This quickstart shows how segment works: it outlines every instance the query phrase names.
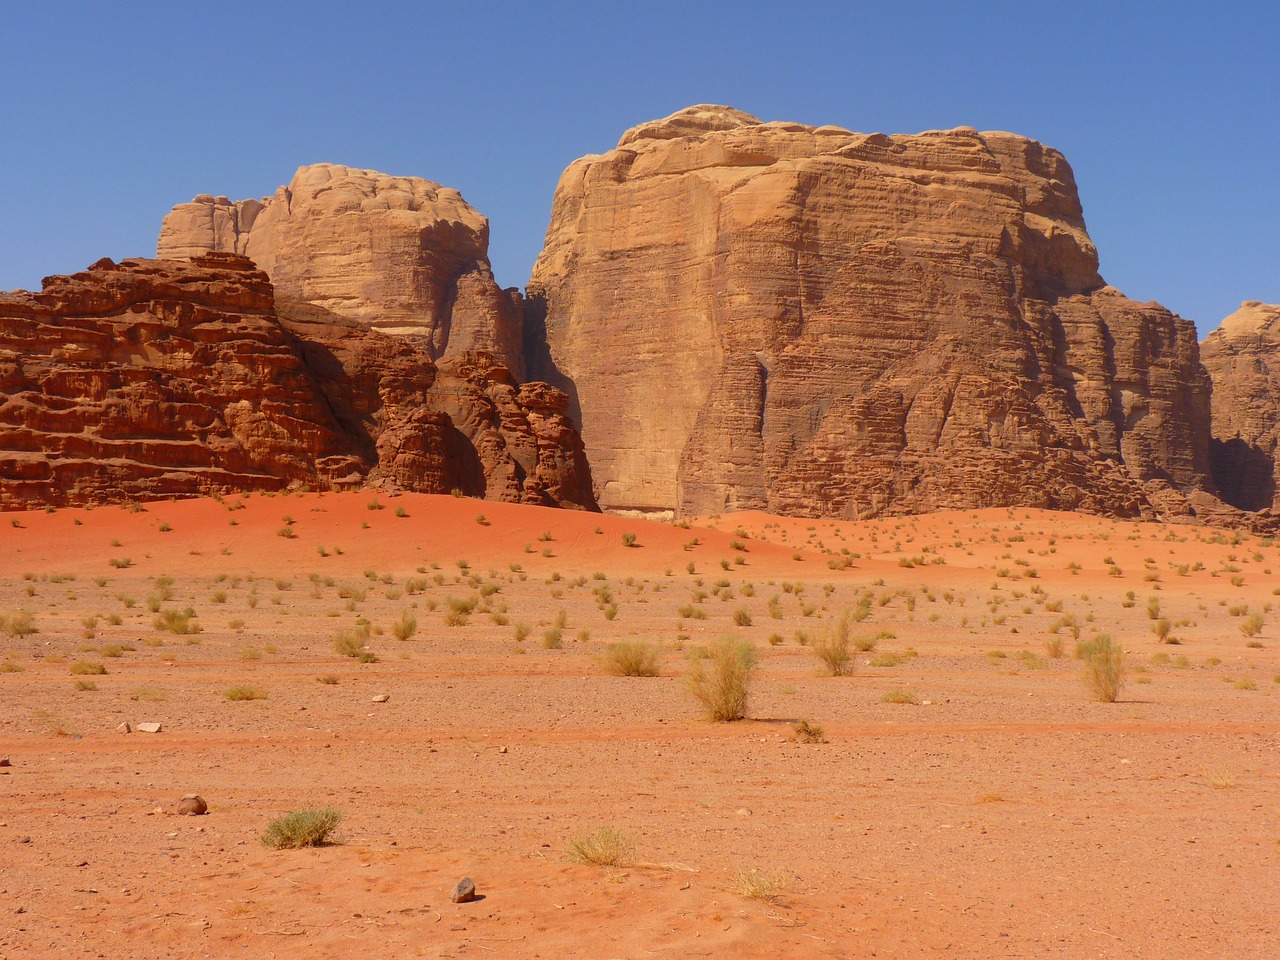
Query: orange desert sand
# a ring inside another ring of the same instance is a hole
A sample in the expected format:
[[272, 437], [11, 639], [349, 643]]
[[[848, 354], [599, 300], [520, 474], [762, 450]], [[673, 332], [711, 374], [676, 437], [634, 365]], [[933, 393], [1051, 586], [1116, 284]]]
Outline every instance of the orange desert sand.
[[[855, 523], [734, 514], [678, 525], [455, 498], [368, 492], [280, 495], [5, 514], [0, 545], [0, 757], [0, 957], [712, 957], [1280, 957], [1280, 584], [1280, 544], [1244, 534], [1016, 509], [947, 513]], [[725, 635], [751, 641], [759, 658], [745, 722], [707, 722], [681, 680], [692, 657]], [[1106, 632], [1129, 649], [1129, 679], [1116, 704], [1094, 700], [1073, 652], [1078, 639]], [[295, 851], [267, 849], [259, 839], [269, 821], [289, 810], [330, 805], [346, 815], [331, 845]], [[860, 647], [851, 677], [820, 676], [812, 649], [847, 609]], [[571, 864], [566, 844], [608, 826], [635, 843], [625, 865]], [[660, 648], [660, 677], [613, 677], [602, 665], [609, 644], [648, 641]], [[335, 635], [355, 628], [369, 621], [369, 664], [335, 652]], [[199, 633], [161, 631], [158, 612], [194, 609]], [[467, 875], [483, 899], [454, 905], [449, 893]], [[206, 798], [207, 816], [175, 815], [186, 793]], [[792, 728], [800, 719], [822, 728], [825, 742], [800, 742]], [[160, 733], [117, 732], [121, 723], [161, 722]], [[265, 698], [229, 701], [233, 686], [249, 687]], [[392, 628], [408, 616], [417, 630], [401, 641]]]

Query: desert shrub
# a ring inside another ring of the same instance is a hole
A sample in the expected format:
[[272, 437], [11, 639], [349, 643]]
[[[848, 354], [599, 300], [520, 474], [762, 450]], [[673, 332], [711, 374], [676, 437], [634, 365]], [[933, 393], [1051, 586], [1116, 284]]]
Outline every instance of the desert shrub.
[[784, 879], [775, 875], [765, 873], [755, 868], [742, 867], [738, 869], [730, 880], [728, 886], [729, 891], [739, 896], [771, 903], [777, 900], [785, 890], [786, 884]]
[[748, 642], [725, 638], [710, 646], [707, 658], [692, 661], [686, 677], [686, 683], [691, 693], [704, 709], [709, 719], [716, 722], [734, 721], [745, 717], [749, 692], [755, 665], [755, 650]]
[[1265, 619], [1263, 614], [1255, 612], [1246, 617], [1240, 624], [1239, 628], [1242, 634], [1247, 637], [1255, 637], [1261, 632]]
[[417, 622], [416, 618], [408, 609], [402, 612], [400, 618], [392, 623], [391, 630], [394, 637], [398, 640], [405, 641], [411, 638], [417, 632]]
[[898, 704], [916, 704], [918, 701], [915, 694], [908, 690], [899, 688], [887, 692], [882, 696], [881, 701], [885, 703]]
[[170, 609], [160, 610], [153, 621], [153, 626], [160, 631], [183, 635], [201, 632], [201, 627], [195, 619], [195, 612], [190, 606], [182, 610]]
[[805, 743], [826, 743], [823, 729], [820, 725], [814, 724], [802, 718], [793, 725], [793, 732], [795, 740]]
[[851, 616], [847, 611], [838, 618], [830, 632], [825, 633], [813, 643], [811, 648], [824, 673], [831, 676], [846, 676], [854, 671], [854, 659], [850, 650], [851, 641], [850, 634]]
[[261, 841], [264, 846], [275, 849], [296, 849], [323, 845], [343, 819], [343, 814], [334, 808], [326, 807], [293, 811], [271, 822], [262, 835]]
[[263, 689], [242, 685], [238, 685], [228, 688], [224, 693], [224, 697], [229, 701], [249, 701], [267, 699], [267, 693]]
[[622, 866], [632, 862], [634, 855], [634, 843], [628, 835], [614, 828], [603, 827], [593, 833], [570, 839], [567, 846], [566, 855], [570, 862], [587, 865]]
[[10, 637], [22, 638], [26, 636], [37, 632], [34, 615], [29, 611], [23, 610], [0, 617], [0, 628]]
[[1107, 634], [1100, 634], [1095, 638], [1079, 645], [1080, 656], [1085, 665], [1085, 681], [1099, 701], [1111, 703], [1116, 701], [1124, 684], [1127, 670], [1126, 655], [1122, 647]]
[[513, 636], [516, 642], [522, 642], [527, 639], [530, 633], [530, 628], [529, 624], [523, 621], [517, 621], [513, 626]]
[[105, 675], [107, 671], [104, 664], [84, 661], [80, 661], [72, 664], [70, 668], [71, 675], [90, 676]]
[[649, 677], [658, 676], [657, 656], [659, 652], [651, 645], [642, 641], [627, 641], [612, 644], [604, 656], [604, 665], [606, 672], [619, 676]]
[[341, 655], [351, 657], [364, 662], [371, 662], [376, 659], [373, 654], [366, 650], [365, 646], [371, 634], [369, 624], [363, 624], [355, 628], [342, 630], [335, 635], [334, 644], [335, 651]]
[[747, 609], [739, 608], [733, 613], [733, 620], [736, 626], [744, 627], [752, 625], [752, 617]]
[[544, 648], [549, 649], [558, 649], [562, 647], [563, 643], [563, 630], [559, 626], [546, 629], [543, 633], [541, 643]]

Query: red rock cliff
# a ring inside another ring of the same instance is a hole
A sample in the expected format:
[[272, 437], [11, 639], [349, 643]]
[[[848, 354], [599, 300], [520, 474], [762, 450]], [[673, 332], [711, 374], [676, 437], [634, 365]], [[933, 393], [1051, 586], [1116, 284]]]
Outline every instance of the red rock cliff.
[[332, 164], [317, 164], [299, 168], [288, 185], [279, 187], [272, 197], [234, 202], [205, 194], [173, 208], [162, 224], [156, 254], [162, 258], [183, 258], [210, 251], [232, 252], [248, 256], [267, 272], [281, 297], [317, 305], [385, 333], [424, 335], [433, 360], [477, 350], [490, 352], [519, 378], [523, 376], [521, 345], [521, 305], [519, 293], [498, 288], [487, 257], [489, 223], [454, 190], [417, 177], [399, 177]]
[[527, 290], [526, 346], [532, 374], [568, 390], [604, 508], [699, 513], [738, 508], [848, 517], [1009, 503], [1149, 516], [1181, 494], [1208, 488], [1209, 387], [1192, 324], [1155, 304], [1137, 304], [1102, 282], [1070, 168], [1060, 153], [1020, 136], [967, 129], [889, 136], [789, 123], [767, 123], [730, 108], [701, 105], [628, 131], [613, 151], [574, 162], [558, 184], [545, 246]]
[[469, 362], [493, 365], [486, 382], [444, 377], [437, 392], [437, 371], [422, 340], [379, 334], [313, 306], [283, 305], [278, 316], [270, 280], [251, 261], [233, 254], [206, 254], [187, 261], [139, 260], [101, 261], [82, 274], [46, 279], [41, 293], [16, 292], [0, 297], [0, 506], [11, 508], [286, 487], [290, 484], [345, 485], [368, 482], [387, 487], [435, 493], [459, 489], [471, 496], [594, 509], [581, 443], [562, 411], [568, 399], [545, 384], [516, 387], [506, 372], [484, 354], [465, 354]]

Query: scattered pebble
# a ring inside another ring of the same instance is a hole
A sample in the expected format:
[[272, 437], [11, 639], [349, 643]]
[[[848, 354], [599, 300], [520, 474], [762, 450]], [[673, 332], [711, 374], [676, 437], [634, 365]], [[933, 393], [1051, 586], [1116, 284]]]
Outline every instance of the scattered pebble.
[[752, 811], [748, 808], [742, 807], [744, 808], [739, 808], [735, 811], [738, 816], [744, 817], [748, 817], [752, 815]]
[[11, 765], [9, 757], [3, 755], [0, 759], [0, 767], [8, 767]]
[[371, 701], [375, 703], [384, 703], [388, 702], [390, 698], [388, 694], [379, 694], [372, 697]]
[[197, 816], [203, 815], [207, 813], [208, 809], [206, 801], [197, 794], [187, 794], [178, 803], [176, 811], [178, 815]]
[[129, 734], [133, 732], [133, 727], [127, 720], [119, 724], [116, 728], [116, 732], [123, 734]]
[[476, 900], [476, 888], [473, 880], [467, 876], [458, 881], [453, 890], [451, 896], [451, 901], [455, 903], [464, 903]]
[[145, 722], [137, 724], [136, 728], [138, 732], [147, 733], [159, 733], [162, 729], [162, 724], [158, 722]]

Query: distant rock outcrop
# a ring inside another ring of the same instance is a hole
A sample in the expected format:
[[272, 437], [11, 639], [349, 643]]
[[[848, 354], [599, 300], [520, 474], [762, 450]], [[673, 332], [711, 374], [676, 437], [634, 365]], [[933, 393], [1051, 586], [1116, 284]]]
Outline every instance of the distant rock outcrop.
[[1213, 380], [1211, 461], [1214, 479], [1223, 499], [1234, 506], [1249, 511], [1280, 508], [1280, 498], [1277, 494], [1277, 453], [1280, 446], [1280, 306], [1247, 300], [1201, 343], [1201, 357]]
[[383, 335], [311, 305], [276, 304], [268, 276], [240, 255], [213, 253], [186, 261], [104, 260], [73, 276], [47, 278], [40, 293], [18, 291], [0, 297], [0, 507], [18, 508], [310, 485], [337, 486], [371, 483], [396, 489], [440, 493], [458, 489], [469, 496], [594, 509], [590, 480], [577, 433], [564, 415], [568, 398], [542, 383], [518, 387], [504, 367], [483, 353], [462, 353], [457, 361], [473, 373], [440, 376], [420, 338]]
[[1189, 511], [1188, 501], [1209, 489], [1209, 386], [1192, 324], [1155, 304], [1137, 304], [1103, 283], [1070, 168], [1059, 152], [1019, 136], [963, 128], [908, 136], [854, 133], [838, 127], [765, 122], [727, 107], [699, 106], [629, 130], [613, 151], [573, 162], [559, 181], [545, 245], [527, 290], [526, 345], [530, 373], [569, 392], [604, 508], [688, 514], [754, 507], [784, 514], [859, 517], [940, 509], [1019, 504], [1129, 516]]
[[314, 304], [383, 332], [424, 335], [432, 359], [448, 358], [479, 349], [491, 353], [519, 379], [523, 379], [520, 294], [498, 288], [487, 257], [489, 222], [452, 189], [416, 177], [398, 177], [332, 164], [301, 166], [288, 185], [260, 200], [229, 201], [226, 197], [201, 196], [175, 207], [164, 219], [157, 247], [158, 258], [183, 258], [215, 250], [245, 255], [267, 272], [281, 298]]

